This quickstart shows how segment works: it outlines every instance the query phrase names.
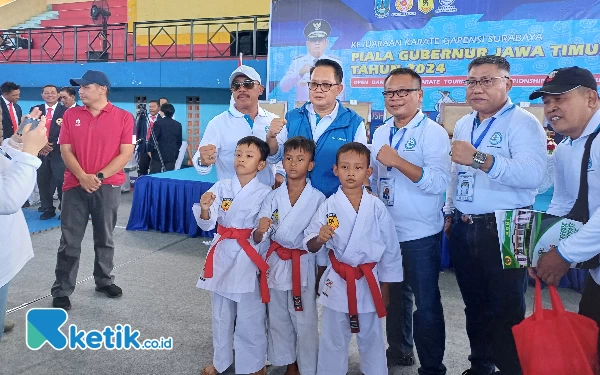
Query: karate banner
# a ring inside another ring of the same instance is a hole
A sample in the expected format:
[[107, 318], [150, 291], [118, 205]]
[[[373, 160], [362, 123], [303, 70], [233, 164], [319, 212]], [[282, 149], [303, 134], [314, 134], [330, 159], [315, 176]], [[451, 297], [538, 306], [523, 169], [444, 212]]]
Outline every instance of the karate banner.
[[[550, 250], [551, 245], [558, 246], [560, 241], [579, 231], [583, 223], [533, 210], [515, 209], [516, 210], [495, 211], [502, 264], [504, 269], [536, 267], [540, 255]], [[578, 265], [574, 263], [572, 267]]]
[[528, 95], [536, 88], [541, 86], [546, 75], [555, 68], [577, 65], [591, 70], [600, 82], [600, 1], [577, 0], [308, 0], [272, 0], [267, 98], [287, 101], [289, 108], [294, 108], [296, 101], [306, 101], [308, 97], [309, 70], [318, 59], [327, 58], [340, 62], [344, 71], [344, 91], [339, 99], [372, 103], [374, 125], [382, 121], [384, 102], [382, 94], [384, 77], [393, 69], [399, 67], [412, 68], [422, 76], [424, 92], [423, 110], [433, 119], [437, 119], [440, 103], [465, 102], [466, 91], [464, 83], [470, 61], [476, 57], [491, 54], [505, 56], [511, 64], [511, 75], [515, 84], [509, 95], [515, 103], [528, 101]]

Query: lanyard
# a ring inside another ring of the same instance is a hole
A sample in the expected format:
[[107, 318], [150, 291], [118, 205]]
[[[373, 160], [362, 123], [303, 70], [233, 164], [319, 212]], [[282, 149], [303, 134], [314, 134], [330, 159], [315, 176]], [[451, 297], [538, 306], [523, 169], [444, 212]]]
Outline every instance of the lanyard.
[[[492, 117], [492, 118], [483, 132], [475, 142], [474, 141], [473, 139], [474, 131], [477, 125], [477, 115], [473, 120], [472, 130], [471, 135], [471, 144], [477, 149], [478, 149], [482, 141], [485, 137], [496, 119], [496, 117]], [[508, 108], [499, 115], [501, 116], [505, 113], [513, 109], [517, 105], [513, 104], [512, 106]]]
[[[402, 131], [400, 138], [396, 144], [393, 148], [397, 151], [398, 151], [400, 145], [407, 131], [407, 129], [405, 125], [400, 131]], [[393, 126], [390, 128], [389, 143], [389, 144], [392, 148], [392, 141], [394, 136], [399, 130], [397, 127]], [[424, 114], [423, 117], [415, 127], [417, 127], [421, 125], [421, 123], [428, 117]], [[389, 172], [393, 169], [391, 167], [387, 167], [387, 171]]]

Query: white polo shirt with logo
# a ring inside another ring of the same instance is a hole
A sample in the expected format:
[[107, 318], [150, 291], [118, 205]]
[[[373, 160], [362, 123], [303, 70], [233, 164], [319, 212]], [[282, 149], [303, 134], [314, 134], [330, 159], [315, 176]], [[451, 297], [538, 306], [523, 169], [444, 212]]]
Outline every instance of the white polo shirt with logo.
[[[455, 208], [465, 214], [479, 214], [492, 213], [496, 210], [514, 209], [533, 205], [538, 188], [542, 182], [547, 166], [547, 148], [545, 132], [538, 120], [530, 113], [515, 105], [508, 99], [504, 106], [493, 116], [478, 124], [476, 120], [478, 113], [474, 111], [457, 121], [452, 140], [471, 142], [478, 139], [492, 120], [493, 122], [477, 150], [494, 156], [494, 164], [488, 173], [471, 167], [452, 163], [452, 181], [448, 190], [444, 210], [447, 215]], [[473, 201], [455, 201], [457, 189], [458, 175], [461, 171], [474, 173], [474, 184]]]

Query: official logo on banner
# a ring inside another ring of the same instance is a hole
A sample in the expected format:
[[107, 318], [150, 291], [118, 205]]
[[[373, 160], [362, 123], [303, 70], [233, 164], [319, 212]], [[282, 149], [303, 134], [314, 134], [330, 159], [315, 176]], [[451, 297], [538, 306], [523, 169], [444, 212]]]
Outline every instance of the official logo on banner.
[[328, 214], [327, 215], [327, 224], [335, 230], [335, 229], [339, 228], [339, 221], [336, 214], [334, 213], [330, 213]]
[[425, 14], [426, 14], [430, 12], [434, 9], [434, 0], [418, 0], [418, 10]]
[[437, 13], [452, 13], [457, 12], [457, 8], [453, 5], [455, 2], [455, 0], [439, 0], [440, 4], [440, 6], [434, 11]]
[[233, 199], [231, 198], [223, 198], [221, 205], [221, 209], [224, 211], [228, 211], [232, 203]]
[[410, 11], [412, 9], [413, 5], [413, 0], [396, 0], [395, 5], [397, 10], [402, 13], [406, 13]]
[[384, 18], [388, 16], [389, 16], [390, 8], [390, 0], [375, 0], [375, 7], [374, 12], [375, 10], [375, 16], [378, 18]]

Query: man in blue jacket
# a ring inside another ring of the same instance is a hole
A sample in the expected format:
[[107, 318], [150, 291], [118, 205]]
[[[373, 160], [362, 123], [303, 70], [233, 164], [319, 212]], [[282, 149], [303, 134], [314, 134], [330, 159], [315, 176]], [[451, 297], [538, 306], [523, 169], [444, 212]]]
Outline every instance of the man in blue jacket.
[[333, 172], [333, 166], [336, 160], [336, 152], [342, 145], [355, 141], [367, 145], [367, 138], [364, 120], [354, 111], [343, 106], [336, 98], [343, 90], [343, 71], [339, 63], [328, 59], [321, 59], [316, 62], [310, 73], [309, 92], [309, 101], [301, 107], [288, 112], [285, 119], [276, 119], [271, 123], [267, 138], [271, 153], [268, 163], [276, 163], [283, 159], [283, 144], [289, 138], [296, 136], [303, 136], [316, 142], [315, 166], [310, 175], [312, 185], [328, 197], [336, 191], [340, 182]]

